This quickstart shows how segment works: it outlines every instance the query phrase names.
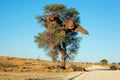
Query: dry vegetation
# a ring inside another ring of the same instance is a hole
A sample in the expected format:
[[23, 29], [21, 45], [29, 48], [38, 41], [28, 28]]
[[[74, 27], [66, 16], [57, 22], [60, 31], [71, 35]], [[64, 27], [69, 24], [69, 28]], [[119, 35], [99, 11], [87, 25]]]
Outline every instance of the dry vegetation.
[[120, 64], [118, 63], [112, 64], [114, 63], [110, 63], [105, 65], [99, 64], [97, 65], [99, 65], [107, 68], [111, 70], [120, 70]]
[[67, 78], [70, 74], [75, 72], [76, 71], [80, 71], [84, 72], [86, 67], [90, 66], [91, 64], [89, 63], [85, 64], [87, 63], [71, 62], [67, 62], [66, 67], [66, 69], [65, 70], [61, 69], [60, 63], [58, 62], [52, 63], [54, 62], [48, 61], [37, 59], [32, 59], [22, 58], [10, 57], [0, 56], [0, 80], [56, 80], [54, 79], [60, 80], [64, 80], [67, 75]]
[[85, 67], [90, 66], [90, 64], [73, 62], [68, 62], [66, 65], [66, 70], [62, 70], [59, 62], [55, 62], [55, 63], [48, 61], [37, 59], [30, 59], [24, 58], [8, 57], [0, 56], [0, 72], [32, 72], [30, 71], [35, 72], [60, 72], [60, 71], [64, 72], [71, 71], [69, 72], [74, 71], [84, 71], [85, 69]]
[[[57, 80], [55, 79], [60, 80], [65, 80], [69, 77], [72, 77], [74, 73], [75, 75], [79, 70], [79, 73], [84, 73], [85, 69], [86, 68], [92, 65], [98, 65], [98, 63], [85, 63], [81, 62], [83, 63], [77, 62], [67, 62], [66, 67], [66, 69], [65, 70], [61, 69], [60, 63], [58, 62], [52, 63], [54, 62], [48, 61], [37, 59], [32, 59], [22, 58], [10, 57], [0, 56], [0, 80]], [[120, 68], [120, 64], [114, 64], [119, 70]], [[108, 67], [109, 67], [113, 64], [107, 64], [109, 65], [104, 65]]]

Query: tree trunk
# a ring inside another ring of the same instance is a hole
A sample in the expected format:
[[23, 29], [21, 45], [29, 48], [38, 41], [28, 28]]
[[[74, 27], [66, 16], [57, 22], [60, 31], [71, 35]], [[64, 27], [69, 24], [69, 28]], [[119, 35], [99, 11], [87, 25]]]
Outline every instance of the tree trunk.
[[62, 57], [61, 64], [62, 68], [65, 69], [66, 65], [66, 45], [67, 44], [63, 43], [63, 48], [61, 52], [62, 52], [61, 55], [62, 53]]

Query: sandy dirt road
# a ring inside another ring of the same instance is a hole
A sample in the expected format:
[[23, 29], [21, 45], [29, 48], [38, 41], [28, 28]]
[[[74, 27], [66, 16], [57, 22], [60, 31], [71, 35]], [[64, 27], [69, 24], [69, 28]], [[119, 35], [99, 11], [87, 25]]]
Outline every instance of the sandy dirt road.
[[93, 66], [89, 68], [88, 67], [88, 72], [86, 72], [80, 76], [79, 76], [76, 78], [71, 80], [120, 80], [120, 71], [116, 71], [110, 70], [104, 67], [98, 66]]

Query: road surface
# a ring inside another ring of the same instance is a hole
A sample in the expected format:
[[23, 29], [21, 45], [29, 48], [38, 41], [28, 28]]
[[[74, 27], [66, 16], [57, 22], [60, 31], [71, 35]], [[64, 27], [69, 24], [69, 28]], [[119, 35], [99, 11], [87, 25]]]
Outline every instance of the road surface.
[[116, 71], [110, 70], [109, 69], [99, 66], [94, 66], [96, 65], [93, 66], [89, 68], [88, 67], [88, 72], [86, 72], [83, 74], [79, 76], [74, 79], [70, 79], [73, 80], [120, 80], [120, 71], [114, 70]]

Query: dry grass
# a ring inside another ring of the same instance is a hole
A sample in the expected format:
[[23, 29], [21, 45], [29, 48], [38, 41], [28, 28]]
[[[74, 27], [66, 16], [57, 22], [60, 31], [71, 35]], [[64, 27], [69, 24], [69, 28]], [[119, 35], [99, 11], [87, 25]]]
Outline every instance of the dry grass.
[[[37, 59], [32, 59], [22, 58], [10, 57], [0, 56], [0, 72], [67, 72], [71, 71], [69, 72], [74, 71], [76, 70], [72, 70], [70, 67], [71, 65], [75, 65], [75, 66], [84, 68], [89, 66], [92, 64], [88, 64], [76, 62], [67, 62], [66, 64], [66, 68], [68, 69], [64, 70], [60, 69], [58, 65], [60, 65], [60, 63], [56, 62], [57, 63], [50, 62], [52, 61], [48, 61]], [[57, 70], [56, 68], [57, 66]]]
[[112, 64], [114, 63], [108, 63], [110, 64], [103, 65], [99, 64], [99, 65], [107, 68], [110, 69], [111, 66], [115, 66], [116, 68], [116, 70], [120, 70], [120, 64], [118, 63]]
[[50, 63], [49, 64], [52, 62], [40, 60], [34, 59], [19, 58], [13, 57], [8, 57], [0, 56], [0, 71], [10, 72], [14, 71], [12, 72], [22, 72], [37, 71], [42, 71], [40, 70], [46, 66], [46, 64]]
[[[0, 80], [36, 80], [34, 79], [39, 80], [39, 79], [42, 80], [57, 80], [55, 79], [59, 80], [57, 79], [61, 80], [65, 80], [66, 78], [64, 77], [69, 76], [69, 73], [79, 70], [81, 71], [82, 69], [87, 67], [91, 65], [91, 64], [82, 63], [76, 62], [67, 62], [66, 65], [66, 69], [64, 70], [59, 68], [60, 63], [56, 62], [57, 63], [50, 62], [52, 61], [48, 61], [37, 59], [32, 59], [22, 58], [10, 57], [0, 56]], [[69, 67], [72, 65], [74, 65], [73, 67]]]

